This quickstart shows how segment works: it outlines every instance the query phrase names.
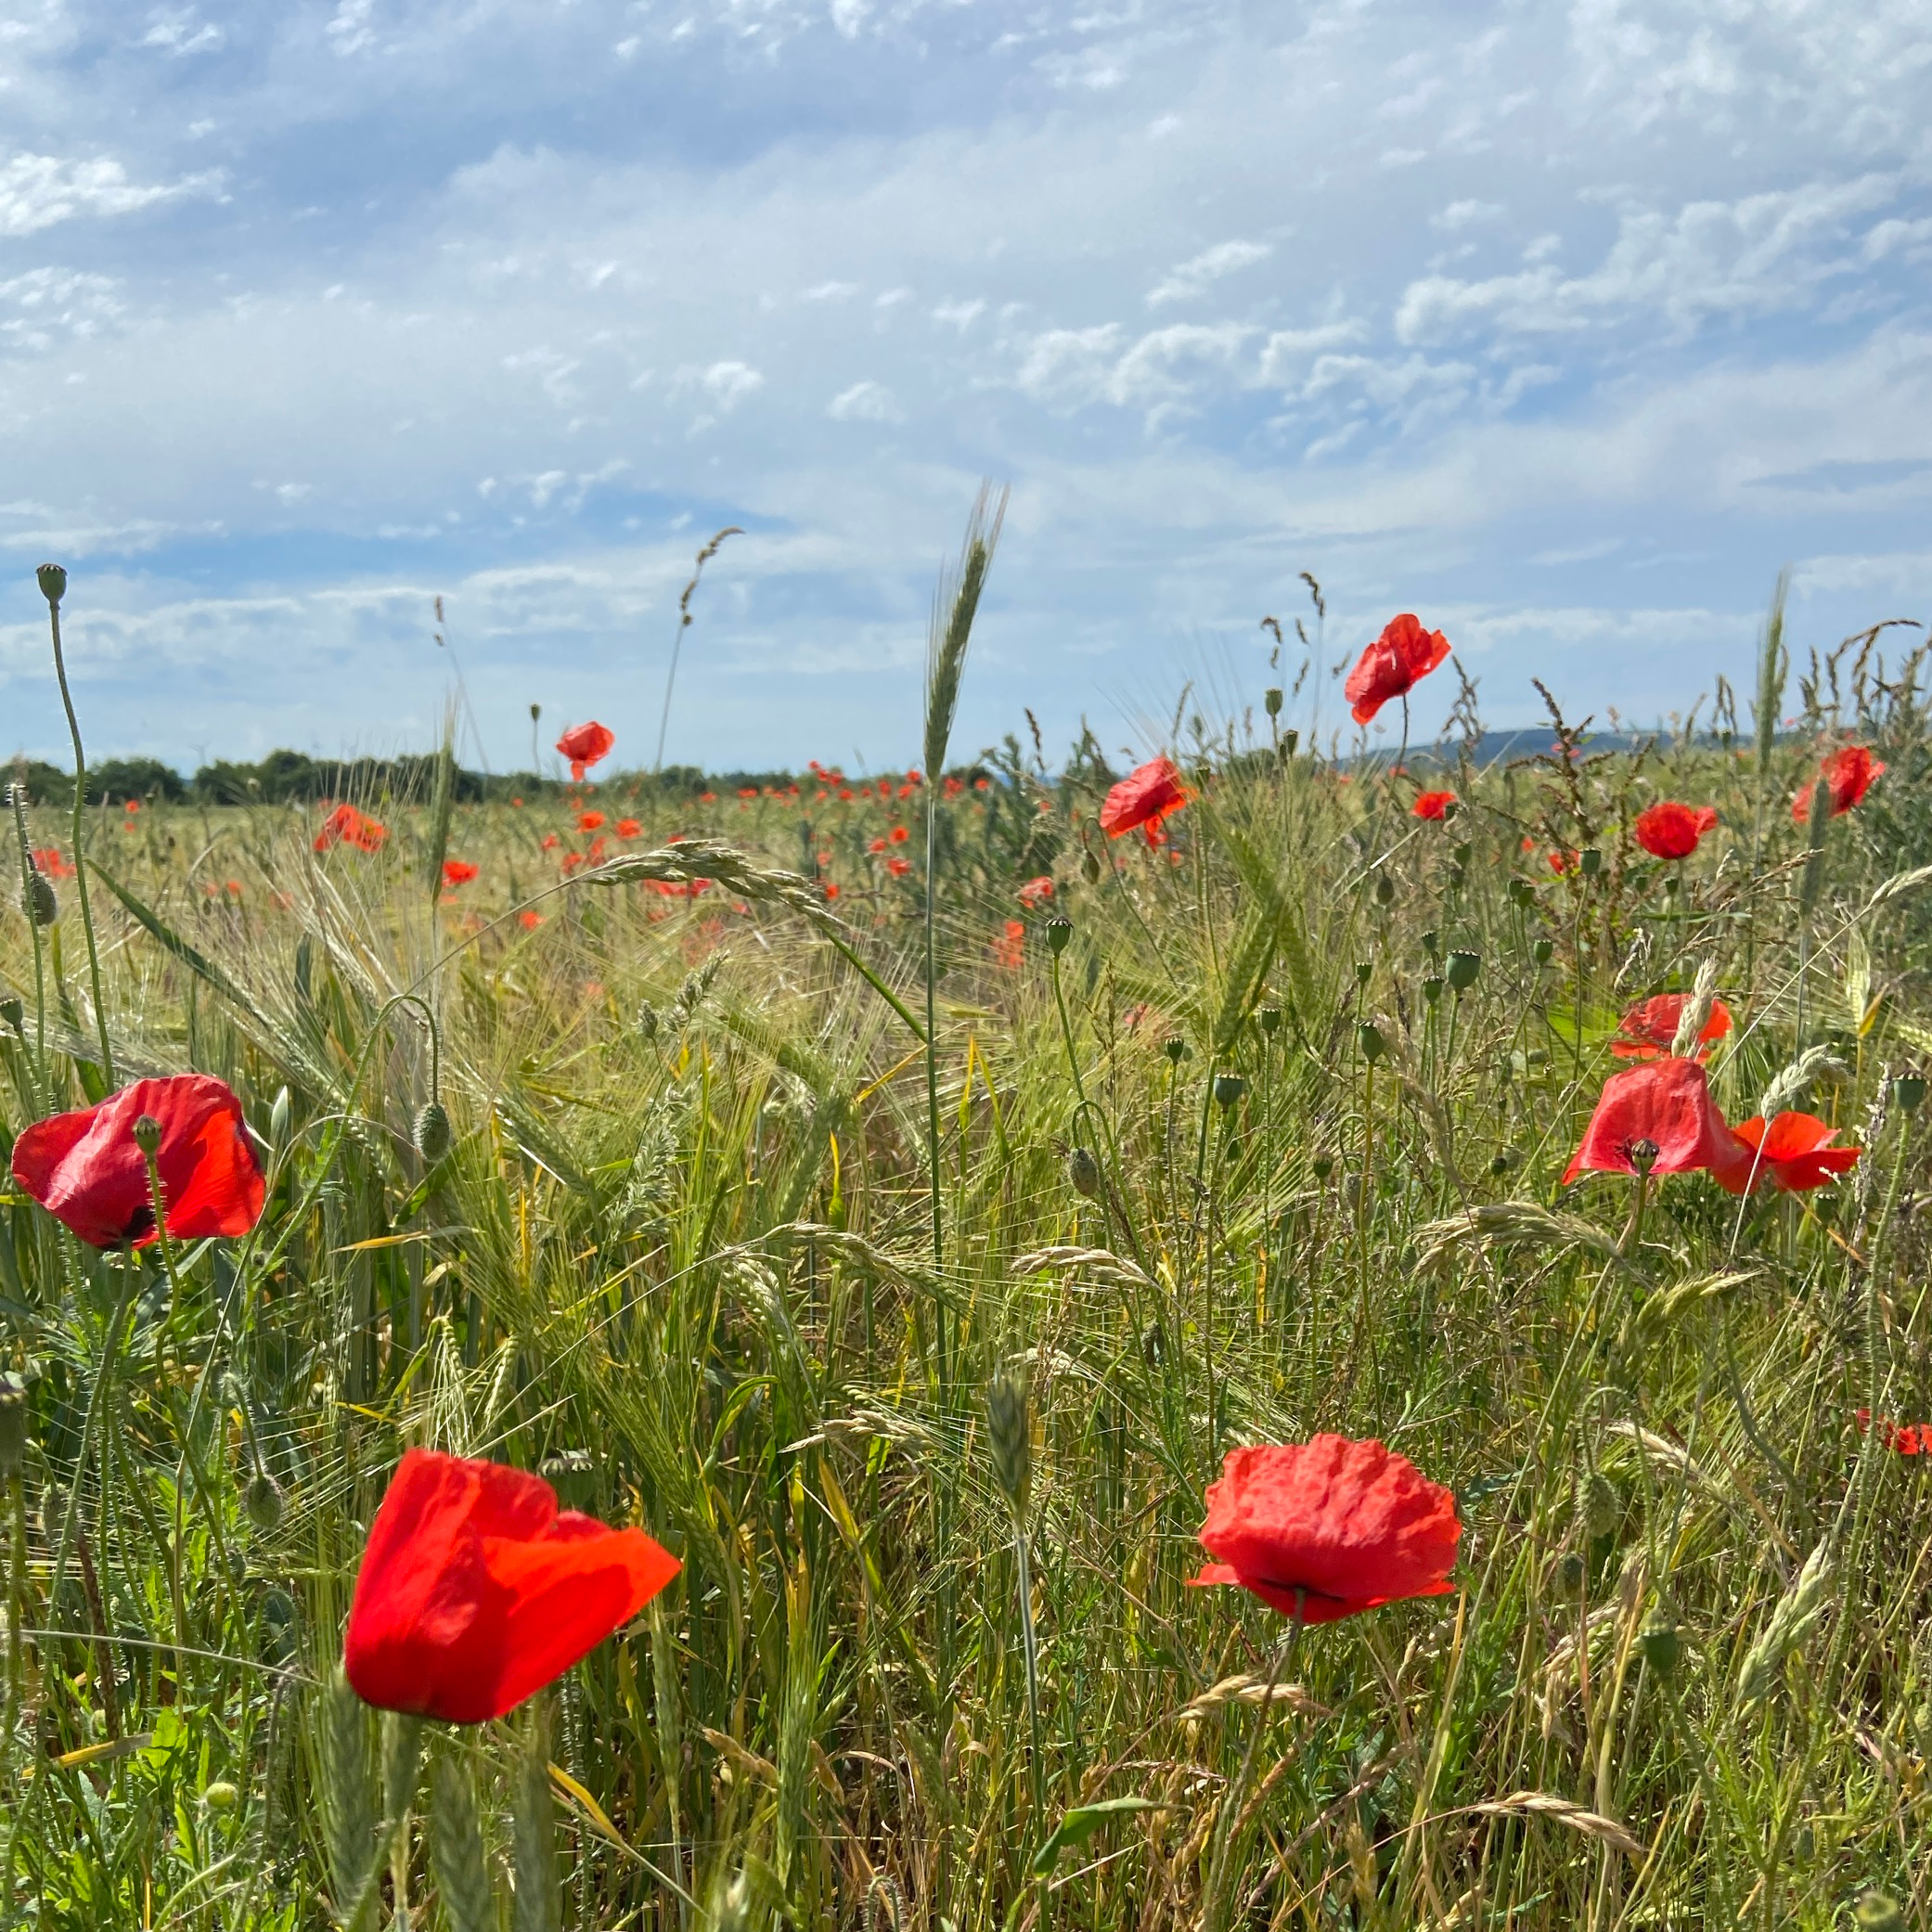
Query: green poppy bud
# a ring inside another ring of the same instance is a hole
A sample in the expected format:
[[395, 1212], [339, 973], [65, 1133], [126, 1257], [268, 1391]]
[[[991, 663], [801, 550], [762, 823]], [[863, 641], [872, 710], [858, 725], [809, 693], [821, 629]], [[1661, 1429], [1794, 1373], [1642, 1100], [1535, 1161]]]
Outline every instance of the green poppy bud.
[[1270, 687], [1264, 691], [1264, 702], [1267, 715], [1271, 719], [1280, 716], [1283, 703], [1283, 693], [1282, 688]]
[[1656, 1610], [1647, 1620], [1638, 1639], [1638, 1649], [1653, 1672], [1659, 1680], [1668, 1682], [1675, 1676], [1681, 1661], [1682, 1641], [1677, 1626], [1662, 1610]]
[[63, 566], [53, 563], [45, 563], [36, 569], [36, 578], [39, 587], [50, 605], [58, 606], [64, 598], [68, 582], [67, 573]]
[[1082, 878], [1088, 885], [1098, 884], [1101, 876], [1101, 867], [1099, 857], [1090, 847], [1083, 851], [1079, 864], [1079, 868]]
[[1451, 858], [1458, 867], [1466, 867], [1473, 851], [1473, 843], [1464, 841], [1452, 847]]
[[1050, 952], [1056, 957], [1065, 950], [1073, 934], [1072, 921], [1063, 913], [1055, 913], [1046, 921], [1046, 934]]
[[413, 1139], [418, 1151], [425, 1161], [432, 1164], [441, 1160], [450, 1150], [452, 1135], [448, 1115], [439, 1102], [431, 1101], [419, 1109], [414, 1123]]
[[1324, 1154], [1315, 1156], [1310, 1163], [1311, 1172], [1318, 1182], [1325, 1182], [1333, 1173], [1333, 1158]]
[[1451, 950], [1448, 956], [1447, 975], [1450, 988], [1459, 993], [1468, 990], [1476, 981], [1481, 968], [1481, 956], [1474, 951]]
[[265, 1468], [258, 1466], [251, 1477], [244, 1492], [244, 1510], [250, 1522], [255, 1529], [264, 1534], [271, 1534], [279, 1527], [284, 1516], [284, 1500], [281, 1488]]
[[1285, 761], [1293, 757], [1298, 746], [1298, 731], [1291, 728], [1282, 734], [1278, 749], [1278, 754], [1281, 760]]
[[1557, 1586], [1565, 1595], [1573, 1595], [1582, 1588], [1588, 1567], [1579, 1552], [1569, 1551], [1561, 1557], [1555, 1566], [1554, 1576]]
[[1380, 872], [1377, 877], [1374, 893], [1377, 903], [1385, 908], [1391, 905], [1396, 898], [1397, 891], [1394, 880], [1387, 872]]
[[1594, 1539], [1609, 1535], [1621, 1522], [1623, 1512], [1622, 1500], [1614, 1485], [1599, 1471], [1591, 1471], [1579, 1482], [1578, 1497], [1578, 1510], [1588, 1535]]
[[10, 1372], [0, 1372], [0, 1481], [9, 1482], [19, 1475], [24, 1466], [29, 1438], [27, 1396], [25, 1388], [18, 1377]]
[[1215, 1076], [1213, 1084], [1214, 1100], [1226, 1111], [1232, 1109], [1246, 1092], [1247, 1084], [1244, 1078], [1236, 1074], [1221, 1074]]
[[32, 923], [42, 928], [53, 925], [58, 918], [58, 900], [50, 882], [36, 870], [29, 874], [21, 895], [22, 910]]
[[1466, 881], [1466, 872], [1462, 866], [1459, 864], [1451, 867], [1448, 876], [1448, 882], [1451, 891], [1460, 890]]
[[152, 1115], [143, 1114], [135, 1121], [131, 1130], [132, 1136], [144, 1156], [152, 1157], [157, 1153], [161, 1141], [163, 1130], [161, 1122]]
[[226, 1814], [236, 1810], [239, 1801], [239, 1792], [234, 1783], [223, 1780], [211, 1783], [202, 1792], [202, 1804], [207, 1810], [215, 1814]]
[[1372, 1065], [1381, 1058], [1385, 1050], [1385, 1043], [1378, 1028], [1371, 1022], [1363, 1022], [1358, 1024], [1357, 1033], [1358, 1045], [1365, 1060]]
[[1066, 1160], [1066, 1172], [1069, 1180], [1077, 1192], [1088, 1199], [1099, 1198], [1101, 1179], [1100, 1167], [1092, 1151], [1081, 1146], [1071, 1149]]

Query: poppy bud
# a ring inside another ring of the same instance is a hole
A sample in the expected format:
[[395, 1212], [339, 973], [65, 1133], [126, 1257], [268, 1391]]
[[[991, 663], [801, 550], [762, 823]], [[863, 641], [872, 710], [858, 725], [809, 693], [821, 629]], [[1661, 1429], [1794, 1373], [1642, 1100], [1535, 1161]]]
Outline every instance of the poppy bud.
[[1378, 1028], [1371, 1022], [1361, 1022], [1357, 1028], [1358, 1045], [1365, 1060], [1372, 1065], [1381, 1058], [1385, 1049], [1385, 1043]]
[[132, 1137], [144, 1156], [153, 1157], [161, 1146], [163, 1129], [161, 1122], [151, 1114], [142, 1114], [133, 1123], [131, 1130]]
[[292, 1101], [290, 1088], [284, 1084], [277, 1092], [271, 1112], [269, 1140], [271, 1148], [278, 1152], [285, 1148], [289, 1141], [291, 1120]]
[[1471, 843], [1464, 841], [1452, 847], [1451, 857], [1458, 868], [1466, 866], [1472, 854], [1473, 846]]
[[1547, 938], [1540, 938], [1533, 943], [1532, 954], [1537, 965], [1547, 965], [1552, 956], [1553, 949], [1552, 943]]
[[202, 1806], [211, 1813], [225, 1814], [234, 1810], [239, 1802], [239, 1794], [237, 1786], [231, 1782], [223, 1780], [211, 1783], [201, 1794]]
[[442, 1159], [449, 1151], [452, 1141], [451, 1127], [447, 1114], [438, 1101], [431, 1101], [419, 1110], [414, 1122], [413, 1138], [416, 1148], [424, 1160], [432, 1164]]
[[1046, 921], [1046, 934], [1050, 951], [1055, 957], [1063, 952], [1072, 936], [1073, 928], [1071, 920], [1063, 913], [1055, 913]]
[[68, 582], [66, 569], [55, 563], [45, 563], [36, 569], [36, 578], [39, 587], [50, 605], [58, 606], [64, 597]]
[[1927, 1083], [1922, 1075], [1912, 1074], [1898, 1075], [1893, 1082], [1893, 1093], [1898, 1105], [1907, 1114], [1915, 1113], [1925, 1101]]
[[529, 706], [529, 712], [533, 724], [537, 723], [540, 719], [542, 708], [540, 702], [532, 702]]
[[1668, 1682], [1674, 1677], [1681, 1660], [1682, 1642], [1677, 1625], [1661, 1610], [1655, 1610], [1648, 1618], [1638, 1639], [1638, 1648], [1653, 1672], [1660, 1681]]
[[32, 924], [42, 927], [52, 926], [58, 917], [58, 902], [51, 884], [43, 874], [35, 870], [30, 874], [22, 890], [21, 900], [22, 910]]
[[1602, 869], [1603, 856], [1600, 848], [1585, 848], [1578, 856], [1578, 868], [1583, 877], [1595, 878]]
[[1224, 1111], [1232, 1109], [1245, 1093], [1247, 1083], [1243, 1077], [1233, 1074], [1216, 1075], [1213, 1085], [1214, 1098]]
[[1267, 715], [1271, 719], [1279, 716], [1282, 708], [1283, 693], [1281, 688], [1271, 687], [1264, 691], [1264, 702]]
[[24, 1465], [28, 1438], [28, 1417], [26, 1389], [16, 1375], [0, 1372], [0, 1481], [10, 1482], [19, 1475]]
[[1521, 1156], [1515, 1150], [1504, 1148], [1492, 1156], [1489, 1166], [1491, 1175], [1499, 1178], [1512, 1171], [1520, 1162]]
[[1310, 1163], [1312, 1174], [1318, 1182], [1325, 1182], [1332, 1173], [1333, 1166], [1333, 1159], [1326, 1155], [1316, 1155]]
[[1440, 935], [1436, 931], [1431, 930], [1422, 934], [1421, 944], [1426, 956], [1433, 960], [1438, 957], [1440, 945]]
[[1558, 1560], [1554, 1572], [1557, 1587], [1566, 1594], [1573, 1594], [1582, 1587], [1587, 1572], [1585, 1561], [1579, 1552], [1570, 1550]]
[[20, 998], [10, 996], [0, 1000], [0, 1020], [23, 1037], [24, 1006]]
[[1094, 852], [1089, 848], [1083, 852], [1080, 862], [1080, 870], [1083, 880], [1089, 885], [1098, 883], [1101, 875], [1100, 860]]
[[1459, 993], [1468, 990], [1476, 981], [1481, 967], [1481, 956], [1475, 952], [1463, 950], [1451, 950], [1448, 956], [1447, 975], [1449, 986]]
[[1593, 1540], [1612, 1533], [1620, 1522], [1623, 1512], [1622, 1501], [1615, 1486], [1599, 1471], [1591, 1471], [1579, 1482], [1578, 1500], [1579, 1513], [1587, 1534]]
[[1898, 1901], [1888, 1894], [1874, 1888], [1862, 1893], [1853, 1909], [1853, 1921], [1861, 1932], [1905, 1932], [1906, 1921]]
[[996, 1373], [987, 1391], [988, 1438], [995, 1480], [1017, 1518], [1024, 1515], [1030, 1488], [1031, 1468], [1030, 1403], [1026, 1379], [1003, 1365]]
[[1163, 1050], [1170, 1063], [1178, 1064], [1190, 1052], [1186, 1042], [1178, 1037], [1172, 1037], [1167, 1039]]
[[1281, 1010], [1271, 1007], [1258, 1009], [1256, 1015], [1257, 1024], [1265, 1035], [1271, 1036], [1279, 1030], [1282, 1020]]
[[1445, 984], [1444, 979], [1438, 975], [1430, 975], [1422, 982], [1422, 993], [1426, 1003], [1433, 1006], [1438, 1002]]
[[1099, 1198], [1101, 1187], [1101, 1174], [1098, 1163], [1091, 1150], [1077, 1145], [1070, 1151], [1066, 1160], [1066, 1172], [1069, 1180], [1077, 1192], [1088, 1199]]
[[263, 1534], [271, 1534], [279, 1527], [284, 1516], [284, 1500], [280, 1488], [266, 1469], [259, 1466], [250, 1479], [244, 1493], [244, 1508], [250, 1523]]
[[1385, 907], [1393, 903], [1396, 897], [1396, 887], [1393, 880], [1385, 871], [1378, 874], [1374, 890], [1377, 904]]
[[1373, 969], [1369, 961], [1358, 961], [1354, 970], [1359, 985], [1367, 986]]

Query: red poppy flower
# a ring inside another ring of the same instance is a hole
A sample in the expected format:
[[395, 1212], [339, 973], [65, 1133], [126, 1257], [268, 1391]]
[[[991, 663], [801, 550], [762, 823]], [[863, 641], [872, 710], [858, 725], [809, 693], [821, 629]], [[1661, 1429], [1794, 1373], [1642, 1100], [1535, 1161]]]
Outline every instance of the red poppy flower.
[[124, 801], [124, 810], [130, 816], [136, 814], [142, 809], [141, 803], [137, 799], [130, 798]]
[[445, 883], [452, 887], [457, 887], [471, 882], [478, 876], [479, 869], [475, 864], [457, 859], [448, 859], [444, 863], [443, 873]]
[[949, 776], [944, 779], [942, 788], [944, 796], [949, 799], [957, 797], [965, 790], [963, 782], [955, 777]]
[[1552, 872], [1560, 877], [1574, 869], [1581, 855], [1575, 851], [1552, 850], [1546, 855], [1546, 861]]
[[379, 1707], [454, 1722], [477, 1723], [503, 1716], [572, 1667], [636, 1614], [678, 1573], [679, 1562], [639, 1529], [612, 1529], [574, 1511], [560, 1511], [554, 1489], [538, 1476], [500, 1465], [412, 1448], [404, 1456], [370, 1528], [351, 1606], [344, 1650], [345, 1674], [361, 1699]]
[[911, 869], [910, 860], [897, 857], [893, 857], [887, 860], [887, 869], [893, 877], [905, 877]]
[[1238, 1584], [1276, 1608], [1311, 1624], [1334, 1621], [1399, 1599], [1447, 1594], [1461, 1529], [1451, 1491], [1426, 1480], [1410, 1462], [1375, 1440], [1356, 1441], [1325, 1433], [1304, 1444], [1243, 1448], [1227, 1453], [1222, 1477], [1206, 1490], [1207, 1516], [1198, 1539], [1217, 1561], [1189, 1581], [1196, 1585]]
[[1580, 1144], [1562, 1179], [1567, 1186], [1585, 1170], [1636, 1173], [1631, 1153], [1632, 1144], [1647, 1142], [1657, 1150], [1650, 1171], [1657, 1175], [1713, 1168], [1732, 1158], [1732, 1140], [1710, 1097], [1704, 1067], [1694, 1060], [1664, 1057], [1615, 1075], [1607, 1079]]
[[1720, 1184], [1732, 1194], [1754, 1192], [1768, 1179], [1785, 1191], [1804, 1191], [1824, 1185], [1857, 1164], [1861, 1149], [1830, 1146], [1835, 1131], [1811, 1114], [1789, 1111], [1779, 1113], [1768, 1127], [1760, 1115], [1742, 1122], [1732, 1130], [1734, 1144], [1727, 1158], [1714, 1169]]
[[532, 909], [525, 909], [519, 914], [519, 924], [526, 931], [535, 929], [543, 922], [543, 916]]
[[227, 1086], [209, 1075], [185, 1075], [138, 1081], [92, 1107], [39, 1121], [24, 1129], [14, 1146], [11, 1170], [18, 1184], [84, 1242], [100, 1248], [151, 1243], [156, 1236], [148, 1166], [133, 1134], [136, 1121], [147, 1115], [161, 1123], [161, 1134], [156, 1155], [170, 1236], [183, 1240], [245, 1234], [262, 1213], [265, 1186], [246, 1138], [241, 1105]]
[[867, 850], [871, 854], [883, 854], [886, 849], [886, 840], [882, 837], [878, 837], [869, 842]]
[[1695, 851], [1703, 836], [1718, 824], [1718, 813], [1711, 807], [1694, 808], [1674, 801], [1664, 801], [1649, 807], [1637, 817], [1633, 829], [1636, 841], [1644, 851], [1660, 859], [1672, 860], [1686, 858]]
[[1100, 810], [1099, 822], [1109, 838], [1116, 838], [1134, 829], [1141, 829], [1151, 845], [1159, 843], [1155, 833], [1162, 820], [1189, 803], [1193, 795], [1185, 786], [1177, 766], [1162, 755], [1144, 764], [1111, 789]]
[[[1861, 804], [1875, 779], [1887, 769], [1885, 763], [1874, 759], [1868, 746], [1853, 745], [1841, 748], [1825, 760], [1820, 771], [1830, 791], [1830, 818], [1840, 816]], [[1796, 796], [1792, 809], [1793, 820], [1801, 825], [1808, 821], [1815, 785], [1807, 783]]]
[[388, 835], [387, 827], [367, 816], [351, 804], [337, 805], [329, 814], [314, 842], [314, 850], [325, 851], [339, 844], [347, 843], [365, 852], [372, 853], [380, 848]]
[[633, 818], [621, 818], [615, 828], [616, 836], [621, 840], [634, 840], [640, 836], [642, 829], [638, 821]]
[[757, 798], [759, 794], [757, 787], [741, 787], [737, 795], [742, 800], [750, 800]]
[[909, 835], [908, 829], [903, 825], [896, 825], [891, 828], [888, 836], [892, 844], [903, 844], [908, 842]]
[[1022, 904], [1031, 909], [1053, 896], [1055, 888], [1051, 876], [1042, 875], [1030, 880], [1019, 887], [1016, 895]]
[[606, 756], [614, 744], [614, 733], [601, 724], [593, 720], [569, 728], [557, 741], [556, 751], [569, 761], [573, 781], [582, 782], [587, 768]]
[[36, 869], [50, 880], [58, 881], [73, 877], [75, 869], [65, 860], [58, 847], [34, 849], [32, 857]]
[[839, 895], [841, 888], [836, 882], [829, 882], [824, 884], [823, 888], [824, 895], [828, 901], [836, 899]]
[[[1879, 1428], [1888, 1447], [1900, 1455], [1910, 1456], [1921, 1454], [1932, 1455], [1932, 1423], [1899, 1425], [1880, 1417]], [[1856, 1412], [1856, 1423], [1860, 1435], [1867, 1433], [1871, 1426], [1871, 1410], [1861, 1406]]]
[[1404, 612], [1393, 619], [1375, 641], [1366, 648], [1344, 686], [1355, 720], [1361, 725], [1372, 721], [1384, 702], [1403, 696], [1447, 658], [1451, 649], [1443, 633], [1425, 631], [1415, 614]]
[[1446, 819], [1450, 810], [1458, 802], [1453, 791], [1432, 791], [1422, 793], [1411, 807], [1412, 815], [1423, 820], [1438, 821]]
[[[1680, 993], [1656, 995], [1630, 1008], [1618, 1022], [1620, 1037], [1611, 1042], [1611, 1053], [1622, 1059], [1649, 1060], [1669, 1055], [1682, 1013], [1691, 996]], [[1700, 1048], [1727, 1036], [1733, 1022], [1729, 1009], [1721, 999], [1713, 999], [1708, 1016], [1698, 1037]]]
[[1005, 921], [1001, 938], [995, 943], [994, 955], [997, 963], [1007, 970], [1017, 970], [1023, 962], [1026, 929], [1024, 921], [1017, 920]]
[[601, 811], [587, 810], [580, 813], [577, 821], [578, 829], [585, 831], [596, 831], [606, 823], [605, 816]]

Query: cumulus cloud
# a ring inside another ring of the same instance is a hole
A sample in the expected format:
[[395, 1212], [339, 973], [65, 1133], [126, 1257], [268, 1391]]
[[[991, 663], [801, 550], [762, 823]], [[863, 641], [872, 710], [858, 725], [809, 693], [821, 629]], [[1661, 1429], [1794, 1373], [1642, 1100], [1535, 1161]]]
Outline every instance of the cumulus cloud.
[[1196, 299], [1205, 294], [1215, 282], [1267, 260], [1274, 252], [1270, 243], [1236, 239], [1215, 245], [1174, 268], [1146, 297], [1149, 307]]
[[827, 414], [835, 419], [895, 423], [906, 419], [891, 390], [873, 380], [860, 380], [836, 395], [828, 406]]
[[207, 192], [214, 184], [208, 174], [174, 184], [144, 185], [130, 181], [122, 163], [109, 158], [75, 160], [37, 153], [19, 153], [0, 164], [0, 237], [22, 238], [81, 216], [109, 217], [128, 214], [186, 195]]

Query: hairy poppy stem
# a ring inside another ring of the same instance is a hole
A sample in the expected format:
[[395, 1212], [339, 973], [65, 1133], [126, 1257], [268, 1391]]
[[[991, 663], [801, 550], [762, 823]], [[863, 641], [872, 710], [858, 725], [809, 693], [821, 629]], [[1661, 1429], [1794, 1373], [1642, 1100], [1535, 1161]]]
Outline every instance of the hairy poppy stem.
[[60, 593], [65, 591], [65, 572], [59, 572], [58, 590], [49, 588], [50, 572], [45, 566], [41, 573], [42, 591], [47, 596], [54, 663], [71, 741], [75, 766], [71, 834], [76, 884], [89, 963], [91, 992], [106, 1083], [109, 1090], [116, 1085], [105, 1002], [103, 998], [97, 946], [89, 900], [84, 844], [86, 776], [83, 742], [66, 674], [59, 620]]
[[[36, 1022], [35, 1075], [44, 1105], [46, 1098], [45, 1054], [46, 1004], [45, 963], [41, 929], [36, 920], [28, 918], [34, 961]], [[25, 811], [26, 796], [24, 788], [17, 783], [8, 788], [14, 816], [20, 867], [22, 903], [25, 907], [31, 897], [35, 873]]]

